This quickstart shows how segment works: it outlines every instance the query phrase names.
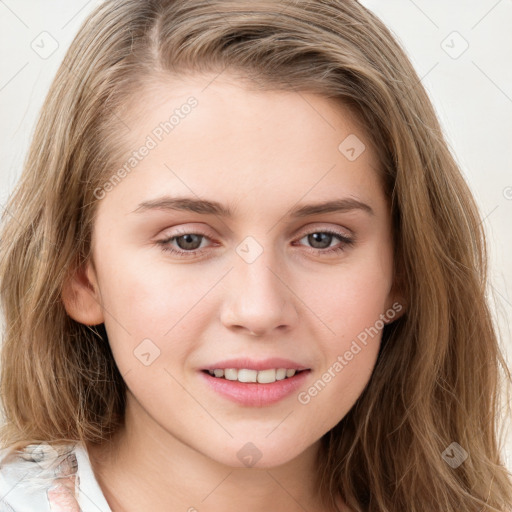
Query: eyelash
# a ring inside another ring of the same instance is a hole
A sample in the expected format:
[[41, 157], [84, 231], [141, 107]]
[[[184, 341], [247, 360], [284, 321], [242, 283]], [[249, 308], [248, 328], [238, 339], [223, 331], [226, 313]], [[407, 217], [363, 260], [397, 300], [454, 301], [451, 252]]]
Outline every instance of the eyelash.
[[[311, 253], [324, 255], [327, 254], [338, 254], [343, 252], [347, 249], [345, 248], [353, 246], [355, 242], [355, 238], [350, 238], [337, 231], [329, 229], [325, 229], [308, 232], [302, 235], [299, 240], [311, 234], [319, 233], [333, 235], [339, 238], [343, 245], [341, 246], [324, 249], [319, 249], [309, 248]], [[198, 249], [189, 251], [181, 250], [177, 250], [168, 244], [174, 240], [184, 235], [190, 234], [200, 236], [209, 240], [209, 237], [203, 233], [191, 231], [183, 231], [174, 234], [173, 236], [166, 239], [157, 241], [157, 245], [160, 245], [162, 251], [184, 257], [192, 257], [204, 250], [202, 249]]]

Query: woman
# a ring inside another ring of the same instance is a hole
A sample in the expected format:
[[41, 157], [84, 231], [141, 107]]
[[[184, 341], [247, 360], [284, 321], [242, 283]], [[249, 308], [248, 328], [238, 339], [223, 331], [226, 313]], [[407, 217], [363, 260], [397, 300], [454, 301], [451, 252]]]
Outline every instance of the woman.
[[484, 237], [476, 204], [445, 142], [432, 106], [403, 50], [374, 15], [355, 1], [276, 2], [264, 1], [129, 1], [107, 1], [86, 20], [67, 54], [48, 95], [20, 184], [8, 206], [2, 237], [2, 297], [7, 326], [2, 355], [2, 392], [6, 422], [3, 429], [2, 494], [10, 511], [36, 502], [39, 510], [214, 510], [283, 508], [287, 510], [422, 511], [505, 511], [512, 501], [511, 481], [500, 457], [495, 429], [501, 367], [509, 379], [485, 298], [486, 261]]

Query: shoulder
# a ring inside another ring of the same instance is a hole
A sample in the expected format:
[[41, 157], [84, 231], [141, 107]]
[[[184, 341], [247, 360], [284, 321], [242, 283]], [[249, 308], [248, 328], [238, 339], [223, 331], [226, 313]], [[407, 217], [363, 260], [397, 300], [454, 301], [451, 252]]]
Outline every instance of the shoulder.
[[23, 449], [17, 451], [7, 447], [0, 451], [0, 512], [13, 512], [29, 510], [38, 510], [38, 512], [65, 510], [69, 512], [79, 512], [79, 508], [75, 497], [79, 481], [77, 477], [78, 466], [76, 454], [77, 445], [69, 444], [56, 446], [45, 443], [28, 445]]

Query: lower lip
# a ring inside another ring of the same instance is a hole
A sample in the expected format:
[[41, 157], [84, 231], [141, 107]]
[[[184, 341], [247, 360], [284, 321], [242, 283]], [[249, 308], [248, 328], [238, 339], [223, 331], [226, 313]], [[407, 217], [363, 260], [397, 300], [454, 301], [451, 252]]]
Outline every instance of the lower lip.
[[296, 374], [292, 377], [266, 384], [256, 383], [243, 383], [236, 380], [233, 381], [222, 378], [215, 377], [206, 372], [201, 372], [202, 376], [210, 387], [219, 394], [241, 405], [253, 407], [262, 407], [276, 403], [293, 393], [302, 385], [310, 372], [310, 370], [305, 370]]

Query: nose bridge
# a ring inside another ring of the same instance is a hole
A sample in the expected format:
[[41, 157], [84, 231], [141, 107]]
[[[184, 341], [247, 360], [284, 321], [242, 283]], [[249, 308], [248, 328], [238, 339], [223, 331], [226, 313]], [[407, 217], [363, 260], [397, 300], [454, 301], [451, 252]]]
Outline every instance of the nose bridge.
[[223, 306], [223, 322], [228, 326], [235, 326], [244, 327], [250, 331], [262, 333], [283, 325], [289, 326], [295, 321], [296, 315], [291, 292], [283, 282], [287, 279], [280, 274], [283, 267], [277, 260], [275, 256], [275, 250], [271, 247], [265, 246], [253, 237], [247, 237], [237, 246], [234, 261], [234, 268], [228, 279], [229, 292]]

